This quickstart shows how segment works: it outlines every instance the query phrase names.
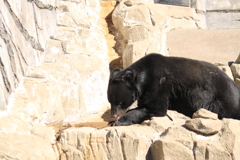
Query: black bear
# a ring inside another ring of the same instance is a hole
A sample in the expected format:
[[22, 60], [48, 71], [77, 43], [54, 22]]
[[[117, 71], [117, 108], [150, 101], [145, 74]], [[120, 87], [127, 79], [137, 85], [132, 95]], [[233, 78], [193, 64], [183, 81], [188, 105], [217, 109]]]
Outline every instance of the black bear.
[[[175, 110], [187, 116], [191, 117], [194, 112], [201, 108], [217, 113], [219, 118], [229, 118], [240, 119], [240, 89], [224, 72], [214, 65], [203, 61], [199, 61], [185, 58], [173, 57], [166, 57], [159, 54], [149, 54], [123, 70], [115, 69], [110, 76], [108, 88], [108, 100], [111, 105], [111, 116], [117, 120], [108, 123], [113, 126], [122, 126], [134, 124], [138, 124], [145, 120], [149, 119], [154, 116], [165, 116], [168, 109]], [[128, 107], [136, 100], [138, 101], [138, 107], [125, 113]]]

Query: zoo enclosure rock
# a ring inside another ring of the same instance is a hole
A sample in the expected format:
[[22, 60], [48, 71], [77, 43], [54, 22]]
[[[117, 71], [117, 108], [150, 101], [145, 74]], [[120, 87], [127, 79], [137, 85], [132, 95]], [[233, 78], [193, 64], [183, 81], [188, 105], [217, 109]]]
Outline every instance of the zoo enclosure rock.
[[0, 110], [6, 110], [10, 94], [15, 91], [15, 89], [18, 85], [21, 80], [21, 78], [25, 73], [27, 66], [35, 66], [39, 65], [42, 59], [42, 55], [45, 48], [45, 43], [49, 37], [55, 35], [56, 23], [56, 12], [54, 8], [56, 7], [56, 0], [52, 0], [47, 3], [42, 2], [42, 7], [45, 7], [45, 9], [41, 9], [35, 1], [16, 1], [0, 0], [0, 47], [1, 51], [0, 58], [1, 71], [0, 84], [1, 88], [0, 95], [1, 104], [0, 102]]
[[[60, 138], [61, 142], [55, 142], [55, 131], [44, 124], [71, 122], [76, 120], [83, 114], [95, 112], [104, 108], [106, 101], [106, 89], [108, 78], [108, 66], [106, 41], [99, 26], [99, 17], [100, 5], [98, 0], [91, 0], [87, 1], [73, 0], [68, 1], [62, 0], [15, 1], [11, 0], [0, 0], [0, 52], [1, 77], [0, 82], [1, 89], [0, 94], [1, 103], [0, 110], [5, 110], [0, 112], [0, 157], [7, 159], [78, 159], [82, 156], [98, 159], [98, 154], [111, 159], [116, 153], [119, 159], [138, 157], [143, 158], [151, 156], [149, 148], [155, 140], [162, 138], [164, 143], [168, 141], [172, 144], [178, 144], [188, 152], [192, 149], [197, 157], [203, 158], [215, 155], [212, 159], [221, 157], [228, 158], [230, 153], [235, 159], [239, 159], [239, 134], [235, 127], [239, 125], [238, 121], [225, 120], [221, 131], [212, 138], [199, 135], [178, 140], [178, 137], [171, 135], [171, 130], [177, 130], [181, 133], [186, 133], [182, 125], [188, 118], [173, 112], [168, 114], [175, 120], [173, 122], [166, 118], [155, 118], [144, 126], [131, 126], [126, 128], [134, 128], [126, 131], [120, 127], [97, 130], [93, 128], [87, 129], [77, 128], [64, 130]], [[164, 45], [154, 45], [159, 43], [159, 38], [165, 40], [159, 26], [165, 26], [165, 22], [158, 21], [161, 17], [173, 26], [188, 24], [192, 27], [196, 27], [195, 19], [190, 19], [195, 13], [193, 9], [187, 9], [187, 16], [181, 19], [171, 7], [159, 6], [168, 14], [167, 19], [162, 12], [158, 13], [159, 8], [154, 8], [152, 12], [147, 10], [153, 5], [151, 1], [145, 6], [136, 1], [123, 3], [132, 17], [136, 11], [142, 14], [144, 19], [140, 16], [126, 19], [127, 25], [123, 27], [130, 36], [126, 35], [124, 43], [126, 42], [130, 51], [144, 45], [143, 50], [158, 52], [165, 51]], [[79, 137], [76, 145], [76, 134], [85, 137], [92, 135], [92, 146], [86, 144], [84, 138]], [[82, 154], [81, 150], [78, 146], [86, 147], [86, 156]], [[161, 152], [168, 153], [169, 149], [165, 147]], [[164, 139], [173, 136], [173, 140]], [[149, 30], [158, 33], [153, 35]], [[145, 38], [154, 37], [150, 41]], [[143, 33], [139, 38], [138, 33]], [[183, 23], [177, 23], [183, 19]], [[121, 149], [119, 153], [115, 149]], [[173, 125], [172, 129], [167, 129]], [[155, 151], [151, 151], [153, 156]]]
[[146, 2], [142, 1], [132, 1], [122, 0], [117, 6], [114, 11], [112, 15], [112, 19], [115, 27], [120, 35], [118, 41], [121, 41], [121, 48], [124, 48], [119, 52], [122, 54], [123, 62], [123, 68], [128, 66], [142, 57], [147, 54], [155, 52], [164, 55], [168, 55], [166, 45], [166, 32], [174, 28], [199, 28], [201, 22], [198, 15], [195, 10], [196, 9], [190, 8], [180, 7], [155, 4], [149, 1]]
[[[49, 131], [45, 124], [61, 124], [75, 121], [84, 114], [94, 113], [104, 109], [108, 106], [106, 92], [109, 73], [106, 41], [99, 25], [99, 19], [100, 5], [98, 0], [80, 1], [69, 1], [55, 0], [47, 1], [43, 0], [37, 1], [24, 1], [0, 0], [0, 66], [1, 64], [0, 84], [1, 88], [0, 95], [1, 104], [0, 109], [0, 135], [1, 139], [0, 152], [0, 157], [16, 159], [56, 159], [59, 153], [55, 144], [56, 139], [54, 130]], [[45, 136], [44, 130], [49, 134]]]
[[[166, 117], [153, 117], [152, 120], [145, 121], [142, 125], [136, 125], [121, 127], [108, 127], [101, 129], [97, 129], [88, 127], [78, 128], [75, 127], [64, 130], [60, 135], [60, 141], [57, 142], [62, 149], [59, 153], [62, 160], [69, 159], [87, 159], [85, 160], [94, 159], [126, 159], [124, 160], [141, 159], [163, 159], [190, 159], [188, 160], [223, 159], [232, 160], [240, 158], [239, 145], [240, 145], [239, 136], [239, 127], [240, 123], [238, 120], [228, 119], [219, 120], [222, 125], [220, 131], [214, 135], [203, 135], [185, 128], [183, 124], [190, 118], [169, 109], [168, 114], [172, 117], [173, 121], [171, 121]], [[212, 119], [204, 119], [210, 123]]]

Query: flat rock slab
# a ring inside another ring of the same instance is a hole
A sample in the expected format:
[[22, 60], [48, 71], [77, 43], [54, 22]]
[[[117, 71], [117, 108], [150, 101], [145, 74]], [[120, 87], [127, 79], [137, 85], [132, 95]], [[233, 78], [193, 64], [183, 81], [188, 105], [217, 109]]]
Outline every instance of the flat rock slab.
[[189, 129], [200, 133], [206, 135], [212, 135], [217, 133], [221, 130], [222, 124], [223, 123], [219, 120], [206, 119], [200, 118], [194, 118], [196, 119], [191, 119], [186, 121], [185, 126]]

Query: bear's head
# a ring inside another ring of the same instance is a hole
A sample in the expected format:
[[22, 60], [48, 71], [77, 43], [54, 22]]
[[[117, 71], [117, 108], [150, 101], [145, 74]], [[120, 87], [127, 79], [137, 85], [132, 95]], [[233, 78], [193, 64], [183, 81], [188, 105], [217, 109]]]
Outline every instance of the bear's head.
[[129, 106], [136, 100], [138, 96], [138, 92], [136, 88], [137, 78], [135, 70], [129, 70], [131, 69], [121, 71], [118, 69], [114, 69], [110, 76], [107, 94], [108, 94], [108, 100], [111, 105], [111, 116], [116, 119], [119, 119], [126, 111]]

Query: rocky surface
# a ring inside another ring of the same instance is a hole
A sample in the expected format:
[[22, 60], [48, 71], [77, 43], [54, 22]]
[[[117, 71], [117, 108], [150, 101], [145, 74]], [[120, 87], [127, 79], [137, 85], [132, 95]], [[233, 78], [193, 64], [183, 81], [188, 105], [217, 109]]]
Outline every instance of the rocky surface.
[[55, 34], [56, 24], [56, 0], [52, 0], [47, 3], [42, 3], [42, 6], [44, 9], [39, 8], [37, 1], [29, 1], [17, 2], [4, 0], [0, 0], [0, 48], [1, 52], [0, 57], [1, 72], [0, 76], [0, 82], [1, 86], [0, 97], [1, 102], [0, 105], [0, 110], [6, 110], [9, 98], [10, 93], [14, 92], [21, 79], [25, 72], [27, 66], [37, 66], [41, 61], [41, 57], [45, 48], [45, 44], [49, 36], [53, 36]]
[[136, 160], [147, 159], [149, 160], [154, 159], [177, 159], [201, 160], [210, 159], [227, 159], [232, 160], [240, 158], [239, 149], [240, 142], [239, 129], [240, 121], [231, 119], [216, 120], [214, 115], [214, 120], [210, 118], [215, 114], [205, 110], [201, 110], [204, 114], [204, 118], [197, 118], [205, 121], [210, 124], [213, 120], [219, 123], [220, 127], [217, 132], [211, 133], [211, 135], [203, 134], [191, 128], [187, 129], [184, 124], [191, 120], [195, 120], [173, 111], [168, 111], [168, 115], [174, 120], [172, 121], [167, 117], [153, 117], [152, 120], [145, 121], [142, 125], [137, 125], [118, 127], [108, 127], [99, 129], [88, 127], [78, 128], [74, 127], [64, 130], [60, 135], [59, 141], [57, 142], [60, 147], [61, 145], [60, 155], [60, 159], [122, 159], [129, 160], [138, 159]]
[[[119, 57], [123, 57], [124, 68], [146, 54], [153, 52], [167, 55], [166, 42], [166, 32], [175, 28], [206, 28], [204, 16], [205, 9], [202, 1], [197, 1], [198, 9], [172, 6], [154, 5], [152, 0], [119, 0], [115, 9], [116, 2], [92, 0], [83, 1], [79, 0], [26, 0], [22, 1], [0, 0], [0, 102], [0, 159], [47, 159], [51, 160], [56, 159], [66, 160], [71, 159], [172, 159], [240, 159], [240, 152], [239, 121], [230, 119], [219, 120], [215, 118], [210, 118], [211, 113], [204, 111], [197, 113], [193, 120], [173, 111], [167, 113], [174, 120], [172, 121], [167, 117], [154, 117], [140, 125], [134, 125], [126, 127], [107, 127], [107, 122], [111, 119], [104, 117], [108, 114], [99, 112], [108, 107], [106, 91], [109, 74], [109, 62], [114, 62], [111, 67], [122, 66]], [[238, 68], [239, 59], [231, 67], [235, 81], [239, 80]], [[238, 8], [238, 4], [231, 1], [229, 10]], [[219, 66], [228, 73], [230, 69], [228, 64]], [[217, 125], [211, 126], [213, 121]], [[216, 7], [215, 4], [209, 6]], [[98, 117], [93, 116], [98, 113]]]
[[43, 1], [22, 1], [17, 2], [9, 0], [0, 0], [0, 63], [1, 67], [0, 82], [1, 89], [0, 94], [0, 137], [1, 141], [0, 150], [0, 155], [1, 159], [56, 159], [57, 155], [55, 130], [45, 126], [47, 125], [68, 123], [76, 121], [84, 115], [101, 111], [108, 107], [106, 92], [109, 74], [109, 69], [106, 40], [101, 30], [100, 23], [100, 4], [98, 0], [82, 1], [65, 1], [59, 0]]

